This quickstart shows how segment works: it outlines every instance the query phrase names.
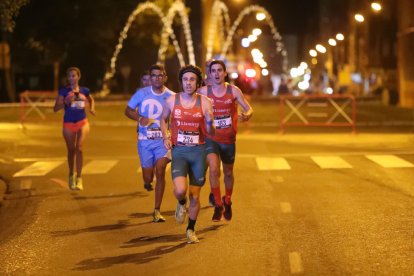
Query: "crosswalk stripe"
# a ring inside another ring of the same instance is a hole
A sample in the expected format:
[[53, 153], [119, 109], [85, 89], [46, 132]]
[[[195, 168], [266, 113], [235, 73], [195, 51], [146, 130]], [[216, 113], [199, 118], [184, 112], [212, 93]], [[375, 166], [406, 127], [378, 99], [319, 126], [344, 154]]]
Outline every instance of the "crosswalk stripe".
[[51, 161], [49, 162], [43, 161], [39, 162], [36, 162], [25, 168], [17, 172], [13, 175], [13, 177], [34, 176], [43, 176], [62, 164], [65, 161]]
[[257, 159], [256, 157], [256, 162], [258, 169], [262, 171], [271, 170], [290, 170], [291, 168], [290, 166], [284, 158], [274, 158], [258, 157]]
[[119, 161], [117, 160], [95, 160], [90, 162], [83, 168], [82, 173], [83, 174], [102, 174], [106, 173], [116, 165]]
[[409, 168], [414, 167], [414, 164], [411, 163], [401, 158], [394, 155], [366, 155], [367, 158], [385, 168]]
[[311, 156], [311, 158], [320, 168], [325, 169], [333, 169], [348, 168], [352, 168], [352, 165], [351, 165], [339, 156]]

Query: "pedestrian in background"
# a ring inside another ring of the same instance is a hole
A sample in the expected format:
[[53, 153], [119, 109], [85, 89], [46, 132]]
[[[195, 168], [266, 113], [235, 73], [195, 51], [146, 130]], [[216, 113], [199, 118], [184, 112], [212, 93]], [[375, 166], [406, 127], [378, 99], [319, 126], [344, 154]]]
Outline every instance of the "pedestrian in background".
[[[189, 219], [186, 231], [187, 243], [195, 243], [199, 242], [195, 232], [195, 226], [200, 208], [200, 191], [205, 182], [206, 164], [206, 156], [204, 136], [204, 130], [214, 136], [214, 130], [211, 101], [206, 97], [196, 92], [203, 82], [201, 70], [198, 66], [188, 65], [181, 68], [179, 72], [179, 81], [182, 88], [182, 92], [176, 94], [167, 100], [163, 113], [161, 123], [161, 127], [164, 139], [164, 144], [167, 149], [172, 149], [172, 162], [171, 169], [174, 187], [174, 193], [178, 202], [176, 209], [175, 216], [178, 223], [183, 224], [186, 218], [187, 189], [189, 192], [189, 201], [190, 201], [188, 213]], [[167, 136], [167, 127], [166, 120], [171, 116], [171, 138]], [[189, 184], [186, 177], [189, 176]]]
[[150, 74], [148, 70], [143, 71], [140, 77], [140, 87], [138, 88], [147, 87], [145, 86], [150, 86], [151, 84], [151, 79]]
[[[89, 110], [92, 115], [95, 115], [95, 109], [94, 100], [88, 88], [79, 86], [79, 81], [82, 75], [78, 67], [69, 67], [66, 72], [68, 85], [60, 89], [54, 105], [54, 111], [56, 112], [64, 108], [63, 134], [66, 144], [68, 153], [67, 157], [69, 169], [69, 190], [83, 190], [82, 176], [83, 158], [83, 143], [90, 130], [89, 123], [87, 119], [85, 110], [87, 101], [89, 105]], [[74, 169], [75, 155], [76, 157], [76, 179], [74, 176]]]

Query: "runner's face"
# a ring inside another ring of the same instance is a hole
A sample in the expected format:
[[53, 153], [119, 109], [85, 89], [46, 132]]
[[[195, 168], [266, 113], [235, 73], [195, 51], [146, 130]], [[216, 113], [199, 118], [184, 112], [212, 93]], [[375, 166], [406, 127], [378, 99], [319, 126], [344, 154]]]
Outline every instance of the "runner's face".
[[76, 71], [72, 70], [68, 72], [67, 77], [68, 81], [71, 86], [75, 86], [78, 85], [79, 80], [79, 76]]
[[213, 64], [210, 69], [210, 74], [215, 84], [220, 84], [224, 83], [226, 75], [226, 73], [224, 70], [224, 69], [221, 64]]
[[150, 75], [143, 75], [141, 79], [141, 82], [143, 87], [150, 86], [151, 84], [151, 80]]
[[197, 76], [195, 73], [191, 72], [187, 72], [183, 74], [182, 79], [182, 84], [183, 92], [187, 94], [193, 94], [196, 90], [197, 92]]
[[150, 73], [151, 81], [151, 86], [152, 84], [153, 88], [158, 89], [162, 88], [166, 80], [166, 76], [163, 71], [159, 70], [152, 70]]

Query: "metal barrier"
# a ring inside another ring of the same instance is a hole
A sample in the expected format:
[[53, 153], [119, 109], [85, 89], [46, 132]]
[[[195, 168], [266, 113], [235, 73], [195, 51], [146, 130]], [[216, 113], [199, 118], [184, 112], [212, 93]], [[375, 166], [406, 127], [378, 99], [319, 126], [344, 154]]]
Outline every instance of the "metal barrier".
[[52, 91], [25, 91], [20, 94], [20, 123], [24, 123], [29, 115], [34, 112], [38, 114], [38, 115], [42, 120], [46, 119], [45, 111], [40, 108], [45, 107], [48, 109], [52, 108], [57, 95], [57, 93]]
[[280, 132], [283, 132], [287, 126], [327, 126], [340, 127], [347, 126], [351, 127], [354, 133], [356, 130], [356, 105], [354, 96], [342, 95], [307, 95], [303, 96], [280, 96]]

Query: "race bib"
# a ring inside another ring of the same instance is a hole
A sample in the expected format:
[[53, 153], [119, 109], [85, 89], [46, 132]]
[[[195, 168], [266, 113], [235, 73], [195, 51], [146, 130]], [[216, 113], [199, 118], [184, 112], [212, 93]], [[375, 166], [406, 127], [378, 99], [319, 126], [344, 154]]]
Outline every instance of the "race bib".
[[199, 132], [197, 131], [185, 131], [179, 130], [178, 133], [177, 139], [177, 143], [180, 145], [198, 145], [199, 143]]
[[85, 101], [80, 101], [82, 100], [76, 101], [76, 100], [71, 103], [71, 108], [76, 109], [84, 109], [85, 107]]
[[162, 132], [160, 128], [147, 128], [147, 139], [153, 140], [157, 139], [161, 139], [163, 138], [162, 136]]
[[214, 122], [216, 129], [223, 129], [231, 127], [232, 123], [231, 116], [229, 115], [226, 115], [222, 116], [218, 116], [214, 118]]

